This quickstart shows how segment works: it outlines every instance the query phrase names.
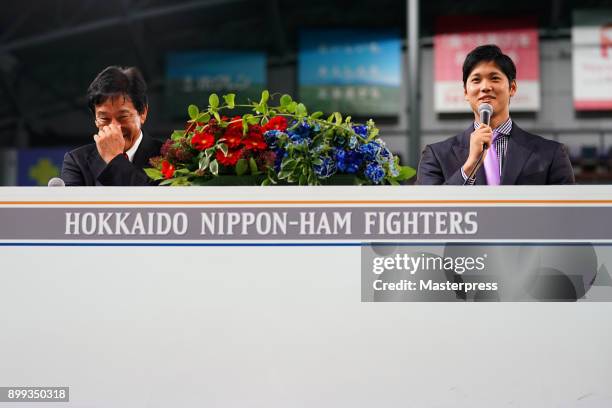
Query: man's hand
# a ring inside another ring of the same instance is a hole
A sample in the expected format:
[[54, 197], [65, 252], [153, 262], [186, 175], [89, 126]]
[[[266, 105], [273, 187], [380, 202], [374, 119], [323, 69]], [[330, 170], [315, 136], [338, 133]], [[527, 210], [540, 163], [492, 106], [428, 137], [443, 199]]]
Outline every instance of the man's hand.
[[[483, 145], [490, 146], [492, 142], [493, 132], [492, 128], [485, 124], [481, 124], [481, 126], [470, 135], [470, 146], [468, 158], [463, 166], [464, 173], [469, 176], [474, 169], [480, 155], [483, 150]], [[485, 157], [487, 153], [485, 150]]]
[[110, 124], [110, 125], [102, 127], [94, 137], [97, 149], [100, 155], [105, 162], [108, 163], [118, 155], [124, 153], [125, 141], [120, 126], [115, 124]]

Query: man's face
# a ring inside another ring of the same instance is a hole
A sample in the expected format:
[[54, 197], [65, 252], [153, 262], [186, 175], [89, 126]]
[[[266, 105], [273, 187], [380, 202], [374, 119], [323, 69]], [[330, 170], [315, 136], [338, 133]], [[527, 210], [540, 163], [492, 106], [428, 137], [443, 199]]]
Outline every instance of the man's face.
[[478, 106], [483, 103], [489, 103], [493, 108], [493, 119], [504, 120], [509, 116], [509, 105], [510, 99], [516, 92], [517, 85], [514, 80], [510, 83], [508, 78], [498, 66], [493, 61], [484, 61], [474, 67], [467, 79], [464, 90], [465, 99], [470, 105], [477, 118], [478, 116]]
[[143, 113], [139, 114], [128, 96], [119, 95], [108, 99], [101, 104], [95, 106], [95, 123], [97, 128], [100, 129], [113, 123], [120, 126], [125, 142], [125, 151], [129, 150], [140, 135], [141, 127], [145, 122], [147, 114], [146, 106]]

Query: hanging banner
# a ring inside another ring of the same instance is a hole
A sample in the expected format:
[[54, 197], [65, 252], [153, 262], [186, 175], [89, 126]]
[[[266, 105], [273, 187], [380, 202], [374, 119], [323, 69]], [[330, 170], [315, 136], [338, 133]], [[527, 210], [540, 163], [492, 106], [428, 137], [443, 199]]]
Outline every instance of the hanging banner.
[[395, 30], [311, 30], [303, 31], [300, 36], [299, 67], [299, 99], [314, 111], [319, 110], [326, 112], [343, 111], [355, 115], [371, 116], [375, 115], [396, 116], [399, 112], [401, 73], [401, 44], [399, 32]]
[[167, 65], [166, 110], [171, 117], [180, 118], [187, 117], [186, 107], [191, 104], [202, 106], [208, 106], [208, 96], [212, 93], [224, 94], [229, 93], [238, 93], [242, 99], [237, 99], [235, 103], [246, 103], [250, 100], [259, 100], [262, 92], [266, 86], [266, 59], [265, 54], [256, 52], [241, 52], [201, 51], [197, 52], [169, 53], [167, 57]]
[[[462, 65], [468, 53], [477, 46], [488, 44], [498, 45], [504, 53], [511, 57], [517, 68], [518, 91], [512, 99], [512, 110], [527, 112], [538, 111], [540, 107], [540, 86], [539, 43], [537, 25], [535, 18], [483, 18], [476, 16], [444, 16], [437, 19], [434, 40], [434, 105], [436, 113], [452, 113], [469, 112], [470, 108], [464, 97], [462, 78]], [[477, 25], [472, 23], [478, 21]]]
[[612, 9], [606, 10], [576, 10], [573, 14], [572, 40], [573, 92], [574, 108], [581, 111], [598, 110], [612, 110]]

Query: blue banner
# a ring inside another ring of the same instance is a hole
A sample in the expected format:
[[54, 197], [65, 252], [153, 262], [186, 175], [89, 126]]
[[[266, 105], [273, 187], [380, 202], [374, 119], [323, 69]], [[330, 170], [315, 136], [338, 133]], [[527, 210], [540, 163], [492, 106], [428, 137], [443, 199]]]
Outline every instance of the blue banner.
[[205, 108], [208, 104], [208, 96], [212, 93], [222, 94], [229, 93], [237, 93], [237, 103], [246, 103], [250, 100], [259, 100], [261, 93], [266, 85], [266, 58], [264, 53], [252, 52], [199, 51], [195, 52], [168, 53], [167, 58], [167, 67], [166, 110], [174, 117], [186, 117], [188, 104], [194, 104]]
[[304, 30], [300, 34], [299, 69], [299, 98], [312, 110], [321, 110], [325, 112], [341, 111], [351, 115], [376, 115], [393, 116], [398, 114], [399, 110], [401, 75], [401, 42], [398, 30], [358, 30], [337, 29], [333, 30]]

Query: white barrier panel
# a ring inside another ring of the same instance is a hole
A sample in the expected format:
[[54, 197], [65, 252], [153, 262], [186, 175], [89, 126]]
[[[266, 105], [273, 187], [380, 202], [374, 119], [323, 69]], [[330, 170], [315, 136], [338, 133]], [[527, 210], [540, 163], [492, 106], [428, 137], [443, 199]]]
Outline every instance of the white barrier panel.
[[[612, 304], [593, 301], [593, 294], [608, 292], [611, 286], [603, 278], [612, 264], [609, 248], [612, 234], [607, 226], [612, 197], [609, 187], [573, 187], [427, 188], [407, 187], [235, 188], [0, 188], [0, 365], [0, 387], [12, 387], [13, 399], [2, 399], [2, 406], [30, 406], [16, 400], [17, 391], [33, 386], [51, 390], [47, 401], [59, 401], [60, 387], [69, 387], [69, 403], [56, 402], [50, 406], [100, 407], [287, 406], [471, 406], [604, 407], [612, 403], [609, 387], [612, 377]], [[363, 295], [365, 247], [384, 257], [387, 246], [399, 250], [427, 244], [433, 252], [450, 241], [456, 244], [492, 244], [521, 261], [518, 244], [593, 245], [596, 255], [589, 293], [576, 303], [516, 303], [404, 302], [397, 298], [370, 299]], [[161, 237], [136, 227], [137, 234], [96, 234], [66, 235], [66, 213], [121, 212], [185, 213], [195, 238], [177, 224], [177, 234]], [[460, 220], [461, 234], [435, 222], [430, 233], [388, 229], [368, 240], [364, 212], [389, 214], [395, 212], [476, 213], [477, 233], [467, 233], [465, 217]], [[241, 235], [245, 219], [240, 215], [231, 235], [202, 234], [202, 212], [239, 213], [246, 208], [272, 213], [287, 212], [287, 233], [272, 236]], [[337, 233], [319, 237], [292, 235], [291, 214], [324, 212], [351, 213], [351, 233], [346, 232], [346, 221], [337, 224]], [[519, 216], [533, 217], [531, 232]], [[445, 233], [435, 234], [436, 227], [447, 228]], [[382, 249], [368, 244], [383, 242]]]

